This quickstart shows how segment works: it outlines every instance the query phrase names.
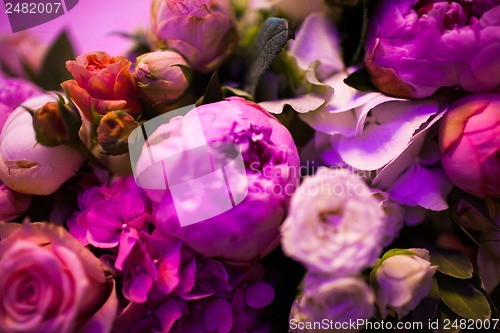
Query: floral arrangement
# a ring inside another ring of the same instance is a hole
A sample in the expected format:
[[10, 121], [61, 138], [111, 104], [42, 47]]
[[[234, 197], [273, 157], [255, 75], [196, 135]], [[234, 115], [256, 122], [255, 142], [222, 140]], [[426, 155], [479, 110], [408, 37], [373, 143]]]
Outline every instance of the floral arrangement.
[[[382, 0], [378, 1], [308, 0], [152, 0], [150, 25], [130, 36], [130, 52], [112, 55], [95, 49], [76, 56], [64, 31], [52, 45], [45, 45], [26, 32], [0, 35], [0, 332], [151, 332], [206, 333], [320, 332], [388, 330], [437, 331], [499, 328], [500, 230], [500, 7], [499, 1]], [[232, 199], [224, 210], [206, 198], [228, 198]], [[147, 140], [137, 141], [137, 133], [151, 132]], [[158, 157], [162, 168], [152, 168], [149, 161]]]

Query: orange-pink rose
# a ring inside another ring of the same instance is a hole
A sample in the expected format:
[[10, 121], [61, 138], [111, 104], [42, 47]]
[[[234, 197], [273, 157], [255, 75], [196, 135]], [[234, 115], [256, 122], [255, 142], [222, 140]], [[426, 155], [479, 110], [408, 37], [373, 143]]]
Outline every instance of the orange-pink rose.
[[119, 56], [111, 56], [103, 52], [90, 52], [79, 56], [74, 60], [66, 61], [66, 67], [76, 80], [67, 80], [61, 84], [62, 88], [69, 93], [74, 102], [81, 110], [87, 119], [92, 120], [91, 109], [100, 114], [105, 114], [110, 111], [115, 110], [123, 110], [134, 116], [140, 115], [141, 109], [141, 105], [137, 95], [139, 95], [133, 75], [130, 70], [131, 62], [123, 57]]

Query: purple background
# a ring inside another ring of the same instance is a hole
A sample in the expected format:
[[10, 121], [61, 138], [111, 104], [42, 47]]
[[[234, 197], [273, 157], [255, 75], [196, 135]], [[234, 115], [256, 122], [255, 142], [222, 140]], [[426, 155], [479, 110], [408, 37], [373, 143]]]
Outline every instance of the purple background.
[[[76, 6], [63, 15], [51, 21], [27, 30], [49, 44], [62, 29], [67, 29], [74, 44], [76, 53], [100, 50], [115, 55], [121, 54], [128, 50], [131, 44], [129, 40], [110, 34], [114, 32], [123, 32], [132, 33], [138, 28], [149, 28], [149, 19], [151, 0], [79, 0]], [[4, 2], [0, 0], [0, 34], [12, 34]], [[66, 1], [68, 7], [70, 1]]]

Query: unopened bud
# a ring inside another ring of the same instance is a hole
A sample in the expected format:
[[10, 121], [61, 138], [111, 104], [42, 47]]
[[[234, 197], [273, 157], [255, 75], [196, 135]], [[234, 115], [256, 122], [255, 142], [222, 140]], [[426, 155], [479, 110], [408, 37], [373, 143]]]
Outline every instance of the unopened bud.
[[166, 50], [147, 53], [137, 58], [137, 65], [134, 74], [138, 85], [142, 93], [147, 100], [153, 104], [160, 102], [172, 102], [180, 98], [188, 87], [189, 83], [188, 77], [189, 73], [188, 65], [182, 56], [176, 52]]
[[100, 121], [97, 128], [97, 139], [102, 148], [111, 155], [120, 155], [126, 153], [128, 150], [128, 142], [127, 142], [129, 134], [139, 125], [132, 116], [122, 111], [114, 111], [106, 114]]
[[69, 105], [64, 104], [64, 100], [61, 99], [59, 102], [49, 102], [37, 110], [35, 111], [31, 111], [33, 115], [33, 124], [36, 134], [37, 142], [43, 145], [52, 147], [71, 142], [76, 135], [77, 137], [81, 124], [81, 120], [77, 111]]

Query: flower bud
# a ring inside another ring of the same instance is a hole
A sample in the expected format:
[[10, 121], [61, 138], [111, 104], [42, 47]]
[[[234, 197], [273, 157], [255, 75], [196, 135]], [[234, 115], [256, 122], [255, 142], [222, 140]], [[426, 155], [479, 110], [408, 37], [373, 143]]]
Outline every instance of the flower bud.
[[153, 104], [160, 102], [172, 102], [178, 99], [183, 95], [189, 84], [188, 79], [184, 71], [187, 67], [187, 63], [181, 55], [172, 51], [157, 51], [144, 54], [137, 58], [137, 65], [134, 74], [139, 88], [141, 92], [148, 101]]
[[496, 93], [477, 94], [464, 97], [454, 102], [441, 120], [440, 127], [439, 143], [443, 168], [446, 174], [455, 185], [465, 191], [482, 198], [489, 196], [500, 196], [500, 94]]
[[204, 72], [212, 71], [221, 64], [224, 59], [231, 53], [236, 43], [236, 34], [235, 25], [230, 14], [230, 4], [228, 0], [154, 0], [152, 10], [152, 30], [155, 37], [154, 47], [166, 47], [174, 49], [184, 56], [193, 69]]
[[56, 98], [51, 95], [43, 95], [27, 100], [9, 116], [0, 136], [0, 180], [14, 190], [21, 193], [41, 195], [53, 194], [61, 185], [75, 174], [83, 163], [84, 159], [80, 153], [68, 145], [62, 145], [55, 147], [47, 147], [43, 145], [37, 144], [36, 137], [30, 114], [25, 109], [38, 109], [50, 102], [57, 102]]
[[119, 111], [114, 111], [108, 113], [101, 119], [97, 128], [97, 139], [102, 148], [112, 155], [118, 155], [126, 153], [128, 150], [128, 145], [127, 141], [129, 135], [138, 125], [134, 118], [125, 112]]
[[437, 270], [437, 266], [431, 266], [429, 259], [429, 252], [424, 249], [410, 249], [406, 250], [394, 249], [384, 255], [378, 266], [374, 268], [370, 277], [372, 284], [377, 285], [377, 304], [383, 318], [389, 315], [395, 316], [400, 319], [407, 315], [410, 311], [415, 309], [418, 305], [429, 293], [433, 284], [433, 276]]
[[68, 134], [61, 118], [60, 105], [56, 102], [49, 102], [36, 111], [33, 116], [33, 122], [38, 142], [47, 146], [55, 146], [69, 142], [68, 141]]

